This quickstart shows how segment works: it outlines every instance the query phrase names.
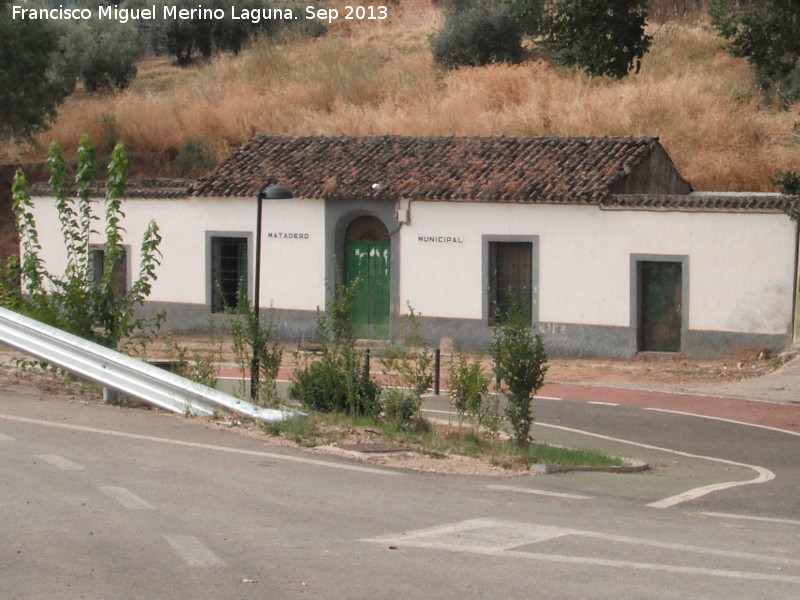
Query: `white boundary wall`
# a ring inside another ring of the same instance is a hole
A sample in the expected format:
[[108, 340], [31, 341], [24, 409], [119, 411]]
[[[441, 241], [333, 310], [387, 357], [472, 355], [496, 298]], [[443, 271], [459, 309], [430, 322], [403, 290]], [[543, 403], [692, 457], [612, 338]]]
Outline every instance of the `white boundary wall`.
[[[401, 298], [427, 317], [481, 318], [484, 295], [482, 269], [482, 236], [539, 236], [539, 317], [540, 321], [594, 325], [627, 326], [631, 325], [631, 254], [680, 255], [689, 256], [689, 329], [778, 334], [787, 333], [791, 318], [795, 265], [795, 225], [784, 214], [599, 210], [596, 206], [583, 206], [413, 202], [410, 223], [401, 229]], [[420, 242], [420, 236], [457, 238], [460, 242]]]
[[[539, 319], [543, 322], [630, 327], [631, 323], [631, 255], [674, 255], [689, 256], [689, 329], [772, 334], [787, 334], [791, 322], [795, 276], [796, 227], [786, 215], [774, 213], [601, 210], [597, 206], [493, 204], [472, 202], [411, 202], [410, 222], [400, 227], [400, 312], [408, 301], [422, 316], [481, 320], [484, 300], [483, 236], [539, 236]], [[163, 260], [150, 300], [158, 302], [205, 304], [208, 289], [207, 232], [235, 232], [255, 236], [256, 198], [191, 198], [181, 199], [135, 199], [124, 202], [125, 245], [129, 245], [129, 277], [137, 276], [141, 235], [151, 218], [161, 227]], [[325, 235], [325, 203], [317, 199], [264, 200], [261, 306], [312, 311], [325, 304]], [[48, 269], [57, 272], [64, 267], [65, 259], [53, 199], [36, 198], [34, 211]], [[429, 241], [444, 237], [458, 242]]]
[[[207, 303], [208, 270], [207, 232], [255, 235], [256, 200], [236, 198], [190, 198], [183, 199], [134, 199], [123, 202], [124, 244], [129, 247], [128, 272], [131, 279], [136, 277], [141, 256], [139, 248], [143, 234], [151, 218], [157, 222], [162, 236], [161, 251], [163, 256], [150, 297], [150, 301], [198, 304]], [[263, 306], [282, 308], [313, 310], [325, 304], [324, 266], [324, 204], [320, 201], [293, 199], [289, 200], [265, 200], [263, 210], [261, 299]], [[66, 264], [54, 199], [36, 198], [34, 202], [34, 214], [43, 248], [42, 255], [49, 270], [56, 273], [62, 272]], [[103, 205], [98, 200], [94, 213], [102, 217]], [[251, 271], [254, 252], [254, 241], [249, 249]], [[97, 234], [92, 242], [101, 244], [105, 237]], [[95, 226], [100, 231], [102, 221]]]

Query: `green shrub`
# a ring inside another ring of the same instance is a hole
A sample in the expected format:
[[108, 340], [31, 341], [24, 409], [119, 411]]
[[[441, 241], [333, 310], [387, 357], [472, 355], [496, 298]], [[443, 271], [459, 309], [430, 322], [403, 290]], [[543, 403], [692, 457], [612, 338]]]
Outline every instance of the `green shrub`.
[[800, 62], [798, 62], [798, 66], [784, 78], [774, 85], [774, 94], [777, 98], [777, 102], [779, 106], [787, 107], [797, 102], [800, 98]]
[[476, 4], [452, 4], [447, 11], [445, 25], [431, 38], [431, 48], [434, 62], [448, 69], [452, 69], [464, 66], [481, 66], [494, 63], [517, 63], [523, 58], [522, 37], [524, 30], [524, 23], [515, 16], [514, 10], [509, 5], [483, 1]]
[[530, 327], [518, 313], [512, 313], [501, 323], [494, 326], [494, 340], [491, 347], [496, 375], [507, 395], [506, 417], [510, 422], [513, 442], [521, 447], [525, 447], [531, 442], [530, 431], [533, 421], [531, 406], [533, 397], [543, 384], [547, 366], [547, 359], [541, 334], [534, 335]]
[[795, 222], [800, 222], [800, 195], [800, 173], [794, 172], [781, 172], [776, 179], [773, 180], [773, 184], [781, 186], [781, 193], [793, 197], [790, 204], [785, 209], [786, 214], [792, 218]]
[[361, 416], [376, 416], [380, 411], [378, 400], [378, 386], [370, 379], [358, 372], [348, 372], [349, 365], [334, 354], [326, 354], [318, 361], [312, 362], [296, 373], [295, 380], [289, 391], [289, 398], [301, 403], [304, 408], [325, 413], [341, 412]]
[[[384, 374], [389, 378], [396, 391], [401, 390], [403, 395], [408, 397], [408, 402], [392, 395], [388, 399], [390, 406], [388, 412], [386, 406], [383, 407], [384, 416], [390, 421], [409, 425], [417, 418], [422, 402], [422, 396], [432, 387], [434, 379], [434, 353], [419, 335], [419, 326], [418, 315], [408, 303], [408, 312], [401, 326], [402, 336], [407, 338], [406, 345], [384, 355], [381, 359]], [[406, 410], [414, 410], [413, 416], [406, 416]], [[400, 406], [396, 407], [397, 402]]]
[[216, 163], [216, 157], [212, 147], [205, 138], [195, 138], [186, 141], [178, 153], [173, 160], [173, 164], [177, 167], [181, 174], [187, 174], [193, 171], [212, 168]]
[[413, 427], [418, 418], [419, 411], [421, 406], [421, 396], [410, 391], [398, 388], [384, 388], [381, 393], [380, 400], [383, 418], [388, 422], [396, 426], [407, 429]]
[[236, 311], [230, 313], [229, 319], [231, 332], [232, 349], [240, 372], [240, 393], [243, 398], [246, 386], [245, 379], [249, 373], [251, 387], [250, 392], [251, 401], [262, 406], [276, 406], [280, 404], [276, 382], [283, 355], [283, 347], [273, 340], [274, 319], [271, 308], [265, 319], [246, 298], [244, 287], [240, 286]]
[[483, 427], [489, 434], [491, 438], [496, 439], [499, 437], [499, 433], [502, 426], [502, 420], [499, 408], [499, 401], [500, 399], [498, 394], [487, 394], [481, 397], [479, 412], [476, 411], [473, 418], [476, 428]]
[[217, 365], [221, 357], [221, 353], [218, 347], [203, 353], [193, 350], [181, 345], [173, 338], [171, 334], [167, 334], [165, 341], [170, 364], [172, 362], [172, 371], [176, 374], [211, 388], [216, 388], [217, 382]]
[[470, 362], [465, 354], [460, 354], [452, 358], [449, 373], [448, 385], [451, 403], [459, 418], [459, 426], [461, 426], [464, 416], [468, 415], [476, 428], [481, 425], [481, 417], [483, 413], [484, 399], [488, 391], [489, 383], [489, 378], [483, 374], [480, 358]]
[[338, 287], [325, 313], [318, 312], [317, 323], [317, 333], [323, 348], [323, 356], [319, 361], [307, 363], [295, 373], [295, 381], [289, 392], [290, 398], [301, 403], [305, 408], [322, 412], [346, 412], [353, 416], [376, 416], [380, 411], [378, 396], [379, 388], [370, 377], [366, 359], [362, 362], [361, 356], [355, 347], [350, 311], [359, 281], [355, 280], [351, 284]]

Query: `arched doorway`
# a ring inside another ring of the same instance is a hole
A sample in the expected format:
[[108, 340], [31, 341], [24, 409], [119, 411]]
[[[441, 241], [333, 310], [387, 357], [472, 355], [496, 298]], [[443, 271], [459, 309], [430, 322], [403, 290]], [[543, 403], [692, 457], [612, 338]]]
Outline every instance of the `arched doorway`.
[[388, 230], [379, 219], [369, 216], [356, 218], [348, 227], [345, 239], [345, 281], [348, 285], [358, 279], [358, 283], [351, 309], [351, 316], [355, 337], [362, 339], [387, 339], [389, 335], [390, 289], [390, 238]]

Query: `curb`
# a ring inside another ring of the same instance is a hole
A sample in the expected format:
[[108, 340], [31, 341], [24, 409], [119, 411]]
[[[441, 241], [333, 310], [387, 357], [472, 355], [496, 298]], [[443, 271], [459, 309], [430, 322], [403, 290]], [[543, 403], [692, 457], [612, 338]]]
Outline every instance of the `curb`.
[[629, 459], [624, 459], [630, 464], [619, 466], [598, 466], [576, 465], [565, 465], [542, 463], [538, 463], [530, 465], [530, 471], [536, 474], [551, 474], [575, 471], [587, 471], [617, 473], [639, 473], [648, 470], [651, 466], [647, 463], [639, 460]]

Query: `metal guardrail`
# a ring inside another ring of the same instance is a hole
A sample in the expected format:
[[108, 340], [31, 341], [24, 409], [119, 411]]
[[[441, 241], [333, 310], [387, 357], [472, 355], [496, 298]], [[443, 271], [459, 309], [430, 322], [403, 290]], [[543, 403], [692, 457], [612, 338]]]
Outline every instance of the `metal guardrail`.
[[268, 422], [277, 422], [300, 416], [299, 412], [263, 408], [164, 370], [158, 367], [99, 345], [4, 308], [0, 307], [0, 341], [73, 374], [109, 388], [131, 396], [158, 407], [175, 413], [209, 416], [223, 412], [232, 412], [255, 419]]

